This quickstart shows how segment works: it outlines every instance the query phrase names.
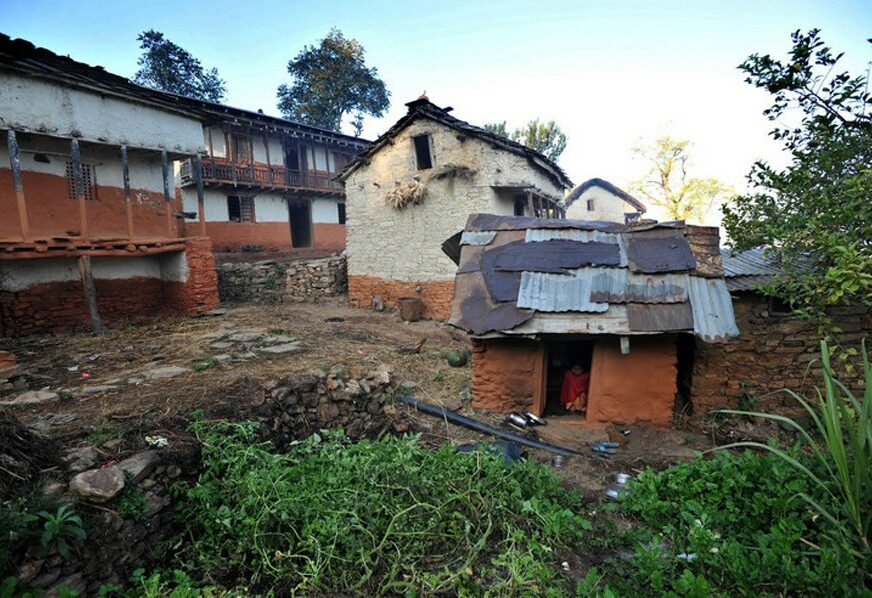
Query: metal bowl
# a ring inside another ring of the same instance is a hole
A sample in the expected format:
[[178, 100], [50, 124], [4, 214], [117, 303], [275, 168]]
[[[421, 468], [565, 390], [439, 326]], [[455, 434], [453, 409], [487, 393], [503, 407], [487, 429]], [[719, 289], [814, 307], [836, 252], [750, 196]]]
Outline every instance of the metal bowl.
[[632, 474], [622, 473], [616, 473], [615, 476], [615, 480], [617, 484], [623, 486], [630, 482], [633, 478]]
[[529, 422], [527, 418], [519, 413], [513, 412], [507, 418], [508, 422], [517, 426], [521, 428], [525, 428], [528, 426]]
[[552, 466], [555, 468], [562, 468], [565, 464], [565, 456], [557, 454], [553, 456], [552, 461]]
[[529, 422], [536, 425], [545, 425], [546, 421], [542, 418], [530, 412], [526, 412], [524, 415]]

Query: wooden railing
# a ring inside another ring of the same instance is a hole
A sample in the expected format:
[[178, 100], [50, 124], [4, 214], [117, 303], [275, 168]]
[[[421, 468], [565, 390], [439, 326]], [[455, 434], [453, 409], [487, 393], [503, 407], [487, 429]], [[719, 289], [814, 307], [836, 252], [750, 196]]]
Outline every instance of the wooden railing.
[[[206, 183], [214, 183], [300, 189], [326, 192], [341, 193], [344, 188], [341, 182], [333, 180], [333, 175], [289, 170], [282, 166], [269, 166], [258, 164], [244, 164], [207, 159], [203, 161], [203, 178]], [[180, 175], [183, 184], [194, 183], [193, 170], [191, 162], [187, 161], [182, 164]]]

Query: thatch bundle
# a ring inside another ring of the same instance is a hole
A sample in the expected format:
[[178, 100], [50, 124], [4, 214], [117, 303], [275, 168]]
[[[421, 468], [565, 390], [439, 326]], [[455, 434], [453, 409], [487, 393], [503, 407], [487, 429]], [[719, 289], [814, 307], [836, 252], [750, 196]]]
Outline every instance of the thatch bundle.
[[423, 202], [427, 193], [427, 187], [421, 181], [414, 179], [406, 183], [402, 184], [398, 182], [395, 188], [388, 192], [386, 196], [386, 201], [388, 205], [396, 209], [403, 209], [411, 205], [417, 205]]

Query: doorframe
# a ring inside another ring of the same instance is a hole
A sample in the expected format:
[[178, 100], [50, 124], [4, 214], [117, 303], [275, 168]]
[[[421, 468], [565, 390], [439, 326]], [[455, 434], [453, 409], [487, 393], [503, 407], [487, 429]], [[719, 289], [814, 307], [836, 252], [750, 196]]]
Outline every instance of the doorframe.
[[[312, 209], [312, 203], [310, 199], [297, 196], [298, 197], [288, 197], [287, 201], [288, 215], [288, 222], [292, 249], [297, 249], [314, 248], [315, 244], [314, 233], [314, 227]], [[291, 207], [306, 207], [308, 214], [308, 225], [309, 245], [299, 247], [294, 245], [294, 225]]]
[[547, 342], [544, 340], [540, 340], [533, 372], [534, 379], [533, 400], [531, 410], [533, 414], [542, 417], [546, 406], [547, 392], [547, 357], [548, 353], [547, 348]]

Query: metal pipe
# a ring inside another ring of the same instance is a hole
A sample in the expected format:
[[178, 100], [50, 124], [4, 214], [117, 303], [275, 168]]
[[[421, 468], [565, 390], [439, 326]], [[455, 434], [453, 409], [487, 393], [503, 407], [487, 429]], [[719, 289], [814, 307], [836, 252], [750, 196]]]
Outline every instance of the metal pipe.
[[415, 408], [427, 414], [442, 418], [452, 423], [480, 432], [496, 436], [527, 447], [549, 451], [566, 456], [578, 456], [582, 454], [569, 448], [548, 443], [532, 440], [520, 435], [493, 427], [482, 422], [448, 411], [443, 408], [420, 401], [408, 396], [401, 396], [396, 397], [401, 402]]

